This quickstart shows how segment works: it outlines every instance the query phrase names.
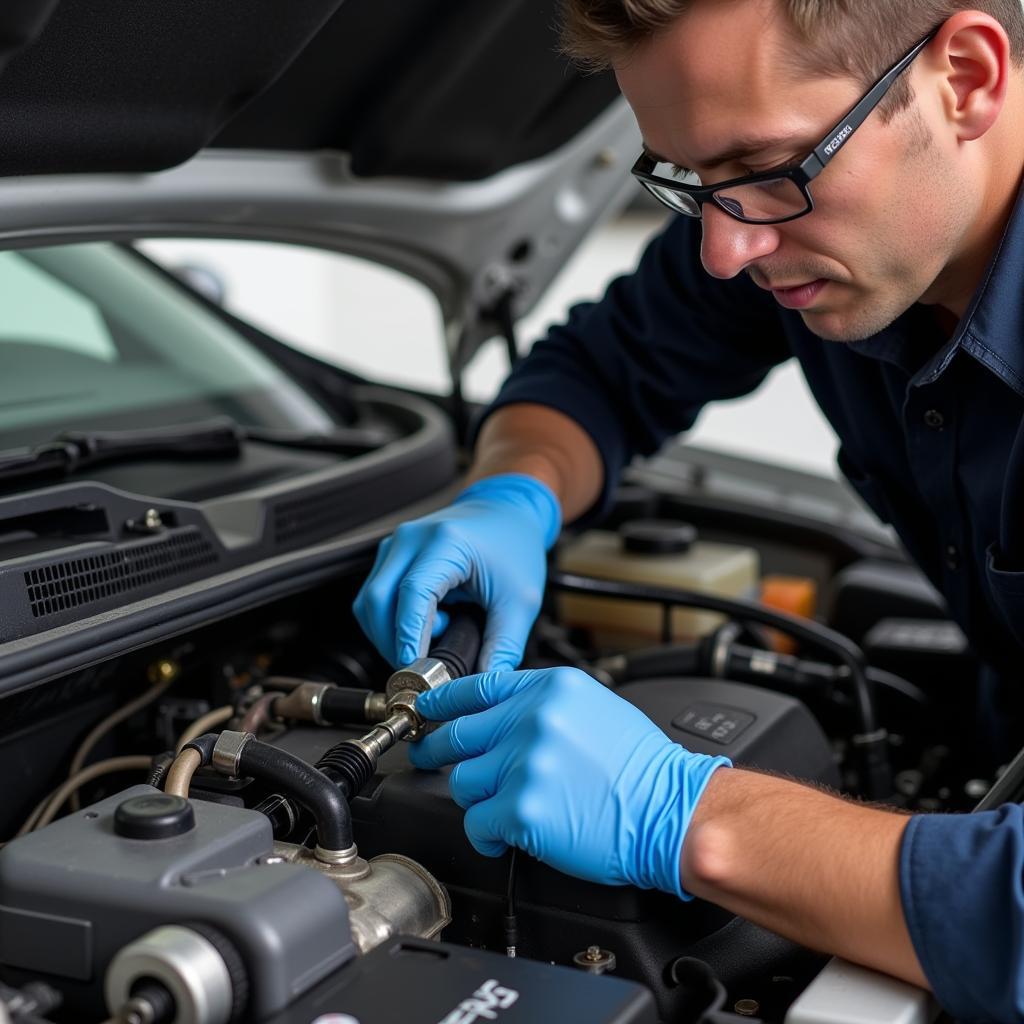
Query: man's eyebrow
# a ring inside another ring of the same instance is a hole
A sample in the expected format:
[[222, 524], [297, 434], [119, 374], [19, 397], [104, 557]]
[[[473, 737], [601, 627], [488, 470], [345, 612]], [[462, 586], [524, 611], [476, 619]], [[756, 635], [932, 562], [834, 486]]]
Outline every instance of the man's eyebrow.
[[[793, 135], [765, 136], [750, 136], [739, 138], [726, 149], [696, 162], [701, 166], [714, 167], [758, 154], [764, 151], [783, 146], [791, 146], [793, 142]], [[644, 148], [651, 158], [662, 163], [672, 163], [669, 159], [657, 153], [645, 144]]]

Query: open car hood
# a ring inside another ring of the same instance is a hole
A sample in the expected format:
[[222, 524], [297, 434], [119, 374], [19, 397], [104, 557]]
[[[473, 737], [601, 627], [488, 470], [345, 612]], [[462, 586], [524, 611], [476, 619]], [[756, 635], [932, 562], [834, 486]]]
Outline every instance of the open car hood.
[[580, 74], [557, 52], [555, 0], [343, 0], [179, 0], [172, 5], [160, 0], [8, 0], [0, 10], [0, 246], [9, 247], [103, 238], [202, 236], [270, 239], [322, 246], [373, 258], [414, 275], [435, 291], [448, 323], [453, 368], [494, 332], [490, 314], [504, 299], [517, 316], [527, 312], [588, 230], [630, 195], [628, 168], [639, 141], [633, 118], [608, 74]]

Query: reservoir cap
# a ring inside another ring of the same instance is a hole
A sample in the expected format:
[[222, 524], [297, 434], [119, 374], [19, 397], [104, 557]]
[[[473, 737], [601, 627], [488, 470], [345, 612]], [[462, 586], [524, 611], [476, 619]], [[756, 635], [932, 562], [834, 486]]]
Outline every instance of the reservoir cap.
[[137, 796], [124, 801], [116, 809], [114, 817], [114, 829], [117, 834], [127, 838], [153, 840], [170, 838], [190, 831], [195, 825], [194, 811], [189, 801], [179, 796], [157, 792], [152, 795]]
[[671, 520], [644, 519], [631, 521], [621, 525], [618, 530], [624, 551], [639, 554], [682, 554], [689, 550], [697, 538], [697, 530], [692, 524]]

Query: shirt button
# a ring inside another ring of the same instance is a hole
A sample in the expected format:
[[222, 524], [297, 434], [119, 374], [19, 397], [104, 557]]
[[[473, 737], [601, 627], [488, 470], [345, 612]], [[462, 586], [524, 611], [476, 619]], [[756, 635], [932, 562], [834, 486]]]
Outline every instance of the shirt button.
[[951, 544], [946, 547], [946, 561], [947, 567], [951, 570], [958, 570], [960, 562], [960, 554], [957, 546]]
[[930, 409], [924, 415], [924, 422], [928, 428], [938, 431], [943, 429], [945, 421], [944, 417], [938, 410]]

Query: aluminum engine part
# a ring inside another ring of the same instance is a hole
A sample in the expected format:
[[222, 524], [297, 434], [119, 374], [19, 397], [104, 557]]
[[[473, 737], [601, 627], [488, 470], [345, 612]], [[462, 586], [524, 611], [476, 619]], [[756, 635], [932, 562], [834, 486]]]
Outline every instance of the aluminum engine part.
[[112, 1017], [127, 1003], [137, 982], [144, 979], [153, 979], [164, 985], [174, 998], [175, 1010], [174, 1024], [226, 1024], [232, 1014], [233, 1002], [232, 983], [228, 969], [219, 953], [208, 940], [191, 929], [179, 926], [165, 926], [152, 931], [124, 947], [111, 961], [105, 977], [105, 995], [108, 1011]]
[[329, 877], [339, 886], [348, 904], [350, 929], [359, 951], [365, 953], [397, 934], [408, 935], [427, 939], [436, 938], [451, 919], [451, 904], [446, 889], [417, 862], [397, 854], [384, 854], [367, 861], [360, 858], [349, 865], [332, 865], [321, 862], [307, 849], [278, 841], [274, 848], [274, 855], [294, 864], [309, 865]]

